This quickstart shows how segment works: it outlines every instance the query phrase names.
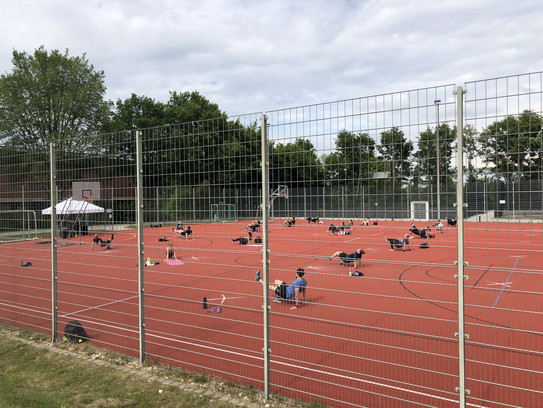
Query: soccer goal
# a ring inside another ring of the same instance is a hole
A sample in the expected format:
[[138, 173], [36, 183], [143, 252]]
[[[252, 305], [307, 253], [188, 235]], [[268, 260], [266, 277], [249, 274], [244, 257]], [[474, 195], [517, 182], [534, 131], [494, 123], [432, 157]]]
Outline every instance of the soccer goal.
[[237, 221], [236, 212], [236, 206], [233, 204], [211, 204], [211, 220], [214, 222], [233, 222]]
[[412, 201], [411, 204], [411, 216], [410, 218], [414, 220], [427, 221], [429, 220], [429, 205], [428, 201]]
[[14, 241], [32, 239], [37, 239], [37, 234], [38, 236], [36, 213], [32, 210], [7, 210], [3, 211], [0, 211], [0, 242]]

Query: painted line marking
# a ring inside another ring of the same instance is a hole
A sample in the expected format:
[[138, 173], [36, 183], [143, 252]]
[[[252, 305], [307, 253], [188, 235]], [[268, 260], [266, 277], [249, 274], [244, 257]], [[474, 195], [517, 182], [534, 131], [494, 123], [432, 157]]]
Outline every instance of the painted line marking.
[[[442, 401], [456, 403], [457, 401], [453, 399], [413, 390], [407, 388], [395, 386], [345, 375], [293, 364], [270, 359], [270, 362], [280, 365], [302, 370], [309, 371], [334, 377], [381, 387], [403, 392], [411, 393], [420, 396], [432, 398]], [[153, 337], [183, 344], [234, 355], [257, 360], [263, 361], [263, 357], [242, 353], [205, 345], [164, 336], [155, 335], [151, 333], [147, 333], [147, 337]], [[115, 325], [110, 325], [85, 319], [80, 319], [81, 322], [93, 324], [98, 326], [102, 326], [119, 329], [132, 333], [138, 333], [136, 329], [125, 328]], [[465, 405], [475, 408], [488, 408], [482, 405], [467, 403]], [[63, 318], [71, 314], [67, 314], [62, 316]]]
[[492, 264], [489, 265], [489, 266], [483, 273], [475, 283], [472, 287], [472, 289], [475, 288], [475, 287], [484, 276], [489, 270], [492, 266]]
[[517, 257], [517, 259], [510, 272], [508, 277], [504, 283], [492, 307], [494, 309], [499, 300], [502, 294], [507, 286], [512, 274], [518, 263], [520, 259], [520, 257]]
[[225, 297], [223, 293], [221, 296], [221, 298], [216, 298], [208, 299], [208, 301], [221, 301], [220, 304], [223, 304], [225, 300], [235, 299], [239, 299], [244, 298], [244, 296], [232, 297]]
[[500, 286], [504, 285], [508, 288], [510, 288], [510, 286], [514, 283], [511, 281], [507, 281], [509, 282], [488, 282], [487, 285], [490, 286]]

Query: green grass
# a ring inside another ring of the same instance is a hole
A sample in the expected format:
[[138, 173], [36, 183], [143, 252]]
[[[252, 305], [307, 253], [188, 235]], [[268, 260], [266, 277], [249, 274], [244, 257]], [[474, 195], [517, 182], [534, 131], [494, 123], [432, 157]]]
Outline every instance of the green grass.
[[[0, 335], [0, 403], [2, 408], [39, 408], [80, 407], [95, 408], [106, 407], [110, 408], [127, 407], [148, 408], [198, 407], [227, 408], [235, 405], [219, 400], [217, 394], [209, 396], [183, 389], [172, 385], [168, 386], [158, 381], [151, 381], [141, 376], [120, 371], [109, 366], [97, 364], [87, 357], [94, 351], [86, 345], [60, 344], [59, 348], [79, 349], [80, 353], [85, 354], [85, 359], [53, 352], [46, 347], [38, 347], [15, 338], [13, 334], [6, 336], [4, 329]], [[195, 388], [206, 386], [213, 390], [206, 377], [200, 375], [191, 377], [188, 373], [164, 367], [164, 374], [169, 374], [171, 379]], [[102, 360], [115, 365], [125, 365], [128, 360], [101, 351]], [[46, 338], [38, 339], [23, 332], [21, 336], [43, 344], [48, 344]], [[245, 401], [256, 403], [258, 396], [254, 391], [250, 399]], [[159, 376], [163, 373], [153, 369], [153, 375]], [[265, 403], [260, 396], [261, 402], [257, 404], [263, 407]], [[239, 389], [234, 391], [237, 399], [239, 394]], [[142, 371], [151, 367], [141, 367]], [[272, 402], [269, 406], [279, 406]]]
[[[82, 344], [58, 342], [52, 345], [49, 336], [0, 324], [0, 408], [131, 408], [166, 408], [193, 407], [226, 408], [237, 406], [227, 401], [234, 398], [252, 406], [275, 408], [325, 408], [319, 402], [305, 403], [275, 396], [269, 400], [264, 400], [262, 393], [253, 387], [243, 387], [229, 381], [186, 371], [148, 360], [141, 364], [124, 355], [97, 348], [87, 342]], [[183, 386], [165, 385], [161, 380], [174, 381]], [[159, 380], [149, 380], [141, 374], [155, 375]], [[136, 373], [122, 372], [119, 367], [138, 371]], [[210, 390], [212, 395], [203, 395]]]

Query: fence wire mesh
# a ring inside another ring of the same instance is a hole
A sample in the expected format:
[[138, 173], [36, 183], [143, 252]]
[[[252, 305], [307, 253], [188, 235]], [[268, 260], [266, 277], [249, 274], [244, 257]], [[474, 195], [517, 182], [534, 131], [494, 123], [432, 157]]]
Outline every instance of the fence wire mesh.
[[[0, 145], [0, 279], [1, 285], [0, 320], [6, 324], [50, 334], [53, 310], [57, 313], [53, 339], [62, 339], [67, 322], [79, 320], [94, 345], [266, 390], [274, 394], [341, 407], [458, 407], [460, 382], [465, 379], [465, 407], [543, 407], [542, 339], [543, 161], [543, 73], [530, 74], [467, 83], [463, 107], [456, 104], [455, 84], [266, 112], [266, 129], [269, 157], [263, 157], [261, 114], [217, 118], [141, 130], [141, 161], [138, 161], [135, 131], [99, 135], [77, 146], [54, 145], [56, 160], [52, 175], [49, 149]], [[457, 180], [457, 111], [463, 109], [464, 180]], [[280, 288], [301, 280], [296, 269], [304, 269], [305, 289], [267, 290], [258, 279], [264, 278]], [[457, 278], [459, 250], [466, 261], [461, 319]], [[56, 236], [51, 237], [51, 205], [57, 210]], [[140, 218], [137, 203], [139, 171], [142, 175]], [[464, 189], [463, 203], [457, 203], [458, 182]], [[465, 328], [466, 339], [458, 339], [459, 325]], [[363, 251], [362, 260], [353, 259], [357, 250]], [[51, 195], [51, 176], [57, 190]], [[270, 221], [262, 226], [264, 211]], [[270, 253], [263, 254], [263, 239]], [[263, 188], [269, 201], [262, 203]]]

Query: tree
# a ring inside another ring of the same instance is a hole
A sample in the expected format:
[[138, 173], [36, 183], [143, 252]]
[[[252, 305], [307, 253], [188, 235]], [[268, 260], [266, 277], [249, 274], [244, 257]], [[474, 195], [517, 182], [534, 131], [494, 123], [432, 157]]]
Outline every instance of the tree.
[[316, 186], [322, 178], [322, 165], [319, 160], [312, 142], [306, 139], [296, 139], [293, 143], [281, 144], [271, 144], [269, 153], [270, 159], [270, 184], [285, 184], [294, 187], [298, 185], [308, 186]]
[[411, 167], [410, 157], [413, 150], [413, 143], [405, 139], [404, 133], [401, 129], [394, 127], [389, 130], [381, 132], [381, 143], [377, 148], [386, 164], [386, 170], [390, 173], [390, 177], [394, 180], [397, 179], [404, 180], [408, 178], [410, 174], [410, 165]]
[[359, 192], [363, 183], [373, 177], [373, 172], [375, 169], [375, 141], [369, 137], [366, 133], [355, 134], [345, 130], [341, 130], [336, 137], [336, 151], [328, 155], [324, 158], [325, 168], [327, 180], [332, 181], [337, 181], [339, 185], [345, 186], [352, 185]]
[[92, 135], [101, 130], [108, 119], [111, 104], [103, 99], [106, 92], [103, 71], [96, 71], [84, 54], [80, 57], [70, 57], [67, 49], [63, 55], [57, 49], [49, 53], [43, 46], [34, 51], [33, 56], [23, 52], [13, 51], [13, 73], [0, 75], [0, 141], [6, 141], [13, 145], [24, 145], [28, 148], [43, 148], [51, 142], [57, 143], [60, 148], [66, 151], [78, 151], [91, 145]]
[[493, 123], [484, 129], [480, 134], [480, 153], [485, 163], [495, 166], [495, 174], [503, 176], [507, 180], [534, 179], [540, 177], [542, 166], [542, 151], [543, 145], [542, 116], [530, 110], [526, 110], [518, 116], [508, 116], [504, 119]]
[[138, 96], [133, 94], [128, 98], [123, 101], [119, 99], [115, 105], [116, 110], [108, 127], [108, 131], [116, 131], [136, 129], [141, 129], [159, 126], [165, 124], [165, 105], [151, 98], [143, 96]]
[[[418, 145], [418, 150], [414, 155], [417, 165], [421, 177], [426, 179], [428, 185], [436, 184], [438, 156], [437, 153], [437, 129], [432, 129], [428, 128], [420, 134]], [[451, 129], [448, 123], [442, 123], [439, 127], [439, 167], [440, 181], [444, 178], [450, 176], [451, 170], [451, 163], [454, 143], [456, 139], [454, 129]]]

